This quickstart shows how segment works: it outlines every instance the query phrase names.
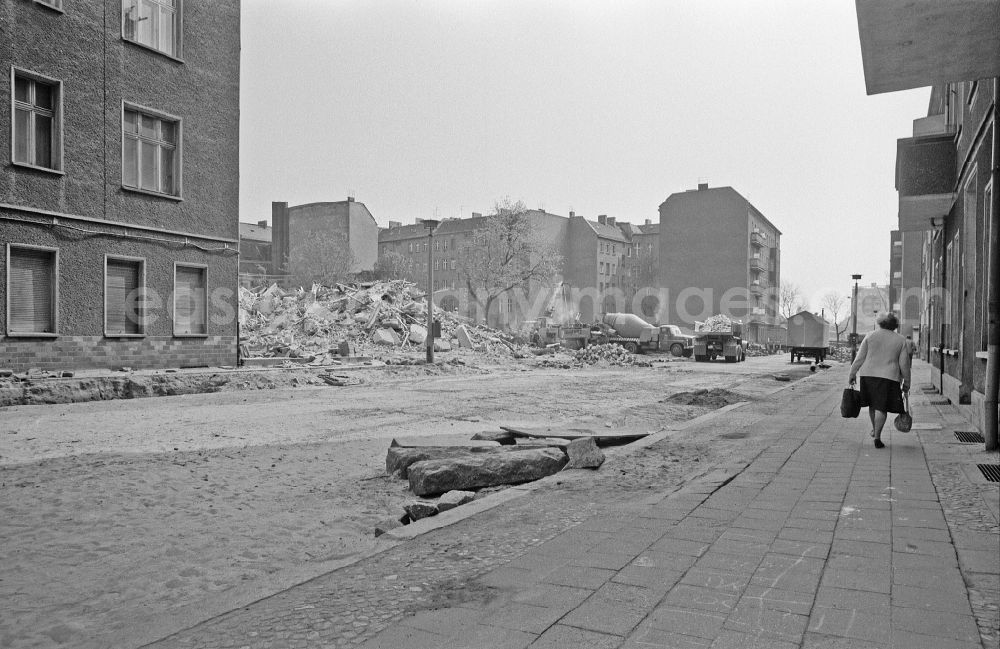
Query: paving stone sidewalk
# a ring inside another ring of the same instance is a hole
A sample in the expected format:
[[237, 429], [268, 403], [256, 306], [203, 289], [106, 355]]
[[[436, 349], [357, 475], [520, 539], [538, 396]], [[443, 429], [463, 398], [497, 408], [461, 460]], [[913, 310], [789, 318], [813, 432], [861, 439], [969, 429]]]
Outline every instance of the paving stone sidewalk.
[[[704, 648], [997, 649], [1000, 584], [1000, 498], [996, 484], [977, 477], [976, 463], [997, 463], [997, 455], [958, 441], [953, 432], [969, 426], [952, 409], [915, 390], [912, 401], [917, 431], [883, 435], [888, 447], [874, 449], [865, 412], [857, 421], [839, 418], [839, 403], [847, 368], [840, 367], [791, 387], [776, 405], [751, 418], [735, 410], [711, 422], [714, 432], [750, 426], [768, 442], [744, 462], [724, 466], [678, 488], [668, 488], [613, 506], [551, 509], [547, 492], [527, 494], [537, 515], [506, 520], [507, 527], [489, 529], [490, 547], [465, 545], [479, 518], [500, 515], [486, 512], [457, 525], [412, 540], [381, 556], [321, 577], [158, 642], [155, 647], [216, 647], [513, 648]], [[914, 385], [928, 382], [931, 368], [918, 363]]]

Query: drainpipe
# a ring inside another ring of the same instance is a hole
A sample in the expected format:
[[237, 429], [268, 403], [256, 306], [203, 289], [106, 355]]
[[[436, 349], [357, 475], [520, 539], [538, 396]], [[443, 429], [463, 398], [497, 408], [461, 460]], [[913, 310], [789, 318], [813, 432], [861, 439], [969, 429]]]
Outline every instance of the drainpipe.
[[992, 204], [990, 222], [990, 238], [987, 243], [990, 275], [988, 285], [988, 326], [987, 373], [985, 391], [985, 451], [998, 451], [998, 388], [1000, 388], [1000, 246], [998, 242], [1000, 238], [1000, 77], [995, 77], [993, 92], [993, 124], [992, 129], [993, 141], [991, 178], [992, 184]]
[[[945, 332], [946, 328], [945, 315], [947, 312], [947, 304], [940, 304], [940, 312], [939, 369], [939, 390], [941, 395], [944, 396], [944, 385], [943, 381], [945, 370]], [[950, 294], [946, 291], [947, 281], [947, 238], [946, 221], [942, 226], [940, 233], [941, 245], [941, 290], [939, 294], [941, 300], [946, 300], [950, 299]]]

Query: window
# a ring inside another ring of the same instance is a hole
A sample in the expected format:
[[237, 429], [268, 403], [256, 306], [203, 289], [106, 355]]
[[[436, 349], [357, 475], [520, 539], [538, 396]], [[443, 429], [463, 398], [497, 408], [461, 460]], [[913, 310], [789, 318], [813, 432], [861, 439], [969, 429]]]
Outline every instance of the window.
[[174, 315], [174, 336], [198, 336], [207, 334], [206, 313], [207, 315], [206, 267], [199, 267], [176, 265], [175, 270]]
[[62, 0], [35, 0], [36, 3], [44, 5], [58, 10], [62, 10]]
[[122, 37], [127, 40], [150, 48], [172, 57], [181, 57], [181, 0], [123, 0], [122, 6], [123, 16]]
[[408, 245], [408, 252], [411, 253], [413, 252], [413, 246], [412, 242], [409, 242]]
[[451, 260], [451, 270], [456, 270], [457, 266], [456, 260], [452, 259], [454, 260]]
[[141, 292], [144, 286], [143, 262], [139, 260], [106, 258], [105, 275], [105, 336], [143, 335], [143, 304]]
[[61, 171], [62, 135], [62, 87], [60, 82], [22, 71], [12, 70], [13, 96], [13, 124], [12, 163], [51, 170]]
[[180, 197], [180, 137], [181, 125], [179, 119], [145, 112], [135, 107], [125, 106], [123, 120], [123, 160], [122, 183], [125, 188]]
[[58, 254], [56, 250], [7, 244], [7, 330], [8, 335], [51, 335], [56, 333], [57, 313], [57, 298]]

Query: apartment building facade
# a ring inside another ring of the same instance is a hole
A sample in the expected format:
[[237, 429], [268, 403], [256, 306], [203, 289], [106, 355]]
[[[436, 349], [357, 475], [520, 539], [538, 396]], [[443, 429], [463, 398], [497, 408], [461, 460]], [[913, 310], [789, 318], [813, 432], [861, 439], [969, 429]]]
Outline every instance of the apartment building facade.
[[209, 3], [175, 0], [0, 1], [0, 106], [0, 255], [0, 367], [46, 369], [195, 366], [235, 364], [237, 344], [238, 192], [240, 6], [238, 0], [217, 0]]
[[913, 137], [898, 140], [896, 182], [900, 202], [899, 225], [904, 237], [904, 254], [911, 237], [920, 243], [922, 312], [919, 325], [922, 355], [937, 368], [932, 381], [951, 402], [967, 409], [971, 418], [982, 428], [984, 421], [988, 320], [987, 305], [991, 276], [988, 264], [990, 245], [996, 245], [995, 218], [992, 213], [995, 188], [991, 171], [996, 108], [995, 81], [987, 80], [944, 84], [932, 88], [927, 116], [914, 120]]
[[924, 238], [922, 233], [895, 230], [890, 233], [890, 279], [888, 287], [888, 295], [889, 309], [895, 313], [899, 319], [900, 325], [899, 332], [905, 336], [909, 336], [920, 348], [921, 338], [922, 293], [921, 280], [923, 272], [923, 254]]
[[784, 334], [779, 323], [778, 290], [780, 283], [780, 231], [758, 209], [731, 187], [710, 188], [707, 183], [700, 183], [697, 189], [672, 194], [660, 205], [659, 242], [659, 287], [664, 290], [664, 320], [685, 328], [720, 312], [744, 323], [744, 335], [749, 341], [764, 344], [784, 341]]

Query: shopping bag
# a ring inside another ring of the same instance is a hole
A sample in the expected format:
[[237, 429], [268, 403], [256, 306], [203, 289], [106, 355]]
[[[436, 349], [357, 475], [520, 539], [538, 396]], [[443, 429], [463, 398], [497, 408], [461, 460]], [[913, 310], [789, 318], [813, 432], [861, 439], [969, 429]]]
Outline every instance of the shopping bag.
[[861, 412], [860, 397], [860, 392], [849, 386], [843, 392], [841, 406], [841, 414], [843, 418], [857, 418]]
[[897, 430], [905, 433], [911, 431], [912, 425], [912, 417], [909, 412], [908, 392], [903, 392], [904, 406], [904, 412], [898, 415], [897, 416], [894, 421], [894, 425]]

